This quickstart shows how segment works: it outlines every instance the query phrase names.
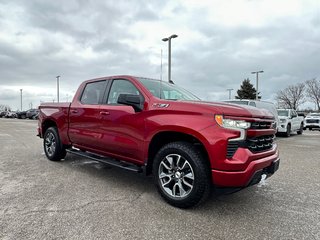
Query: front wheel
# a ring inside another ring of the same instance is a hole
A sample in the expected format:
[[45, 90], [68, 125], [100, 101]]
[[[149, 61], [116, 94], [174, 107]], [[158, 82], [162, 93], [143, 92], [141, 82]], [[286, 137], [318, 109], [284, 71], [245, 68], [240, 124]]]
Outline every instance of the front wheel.
[[154, 178], [156, 186], [161, 196], [170, 204], [177, 207], [184, 208], [192, 207], [205, 200], [210, 195], [211, 187], [210, 167], [207, 161], [193, 144], [185, 142], [173, 142], [162, 147], [156, 155], [154, 160], [153, 169]]
[[44, 135], [44, 139], [43, 144], [45, 153], [47, 158], [52, 161], [59, 161], [65, 157], [66, 153], [66, 151], [62, 144], [59, 136], [58, 131], [56, 127], [49, 127], [46, 131]]
[[290, 137], [291, 133], [291, 125], [287, 125], [287, 127], [285, 135], [286, 137]]
[[301, 135], [303, 132], [303, 128], [304, 130], [303, 125], [303, 123], [301, 123], [300, 128], [297, 132], [297, 134]]

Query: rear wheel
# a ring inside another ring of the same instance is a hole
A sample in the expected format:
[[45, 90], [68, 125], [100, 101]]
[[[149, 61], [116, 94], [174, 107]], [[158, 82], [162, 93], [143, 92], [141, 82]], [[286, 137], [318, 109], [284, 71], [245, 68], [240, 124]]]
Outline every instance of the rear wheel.
[[48, 159], [52, 161], [59, 161], [65, 157], [66, 153], [66, 151], [64, 147], [61, 142], [58, 132], [57, 128], [55, 127], [49, 127], [46, 131], [44, 135], [44, 139], [43, 144], [45, 153]]
[[182, 208], [186, 208], [194, 206], [203, 201], [210, 195], [211, 185], [210, 168], [206, 160], [193, 144], [185, 142], [174, 142], [166, 145], [159, 150], [155, 157], [153, 167], [153, 171], [155, 183], [160, 194], [168, 203], [174, 206]]

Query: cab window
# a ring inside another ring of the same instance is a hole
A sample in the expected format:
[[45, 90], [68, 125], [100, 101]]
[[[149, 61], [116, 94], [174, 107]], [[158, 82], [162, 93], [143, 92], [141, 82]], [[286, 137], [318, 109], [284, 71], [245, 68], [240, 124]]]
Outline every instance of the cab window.
[[81, 103], [86, 104], [99, 104], [99, 103], [103, 96], [105, 89], [105, 81], [99, 81], [97, 82], [87, 83], [84, 90], [80, 100]]
[[117, 104], [117, 101], [120, 94], [126, 94], [141, 95], [139, 91], [130, 81], [126, 80], [118, 79], [119, 80], [114, 80], [111, 87], [107, 101], [107, 104]]

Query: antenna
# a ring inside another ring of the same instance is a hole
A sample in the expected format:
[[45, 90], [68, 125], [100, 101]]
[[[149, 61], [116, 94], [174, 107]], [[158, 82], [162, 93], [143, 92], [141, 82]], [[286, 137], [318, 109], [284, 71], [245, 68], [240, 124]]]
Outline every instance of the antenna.
[[160, 93], [159, 96], [160, 94], [160, 99], [162, 99], [162, 48], [161, 50], [161, 58], [160, 73], [160, 87], [159, 91], [160, 89]]

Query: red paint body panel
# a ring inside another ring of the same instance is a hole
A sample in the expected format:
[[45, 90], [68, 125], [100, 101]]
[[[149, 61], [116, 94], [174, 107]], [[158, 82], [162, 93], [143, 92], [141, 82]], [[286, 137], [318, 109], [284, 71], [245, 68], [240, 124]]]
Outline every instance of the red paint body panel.
[[[142, 166], [147, 163], [150, 143], [155, 135], [162, 132], [177, 132], [192, 136], [202, 144], [208, 154], [212, 173], [212, 183], [219, 186], [241, 187], [245, 186], [256, 171], [267, 167], [273, 162], [278, 160], [279, 156], [276, 144], [269, 150], [253, 154], [248, 148], [239, 147], [231, 158], [227, 158], [227, 146], [229, 142], [242, 136], [238, 130], [227, 129], [219, 126], [214, 119], [215, 114], [220, 114], [236, 120], [245, 120], [251, 122], [262, 121], [273, 122], [273, 115], [267, 111], [260, 109], [222, 103], [195, 101], [175, 101], [160, 99], [153, 96], [144, 85], [132, 76], [116, 76], [95, 79], [83, 82], [74, 96], [72, 103], [51, 103], [41, 104], [38, 130], [41, 138], [43, 136], [46, 124], [51, 121], [57, 126], [63, 144], [74, 146], [83, 150], [88, 150], [103, 155], [119, 158]], [[144, 109], [140, 112], [135, 112], [131, 106], [103, 104], [95, 105], [83, 105], [79, 100], [87, 83], [104, 80], [111, 81], [113, 79], [125, 79], [132, 82], [144, 97]], [[275, 129], [249, 129], [244, 132], [246, 138], [254, 138], [267, 135], [275, 135]], [[161, 109], [158, 104], [169, 104]]]

